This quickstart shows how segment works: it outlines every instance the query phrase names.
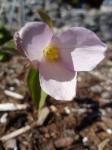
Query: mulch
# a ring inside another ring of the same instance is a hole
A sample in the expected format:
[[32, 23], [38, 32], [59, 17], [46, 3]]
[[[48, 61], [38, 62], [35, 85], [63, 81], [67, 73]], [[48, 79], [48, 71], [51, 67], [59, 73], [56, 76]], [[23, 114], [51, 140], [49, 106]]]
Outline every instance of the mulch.
[[[16, 142], [16, 146], [18, 150], [112, 150], [112, 88], [112, 48], [107, 53], [105, 60], [93, 71], [89, 73], [85, 72], [79, 72], [78, 74], [77, 97], [73, 101], [69, 102], [59, 102], [48, 96], [47, 97], [45, 106], [49, 108], [50, 112], [42, 126], [32, 128], [32, 129], [14, 138]], [[33, 102], [32, 101], [27, 89], [25, 81], [25, 75], [27, 71], [27, 66], [28, 62], [24, 57], [18, 56], [14, 56], [6, 62], [0, 62], [0, 103], [4, 103], [9, 102], [22, 104], [26, 103], [28, 104], [28, 108], [24, 110], [5, 112], [0, 112], [0, 118], [7, 112], [7, 119], [6, 123], [0, 122], [0, 137], [7, 134], [17, 130], [37, 120], [38, 116], [38, 113]], [[6, 95], [4, 92], [5, 89], [16, 92], [24, 96], [24, 99], [18, 100]], [[6, 148], [7, 142], [0, 141], [0, 150], [4, 150], [8, 148]]]

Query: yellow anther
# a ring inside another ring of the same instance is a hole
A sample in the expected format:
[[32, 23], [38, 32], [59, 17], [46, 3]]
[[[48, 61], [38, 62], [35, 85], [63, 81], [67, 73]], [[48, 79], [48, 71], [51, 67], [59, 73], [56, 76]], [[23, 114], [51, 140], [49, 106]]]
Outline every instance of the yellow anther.
[[59, 57], [57, 48], [51, 45], [47, 46], [46, 48], [44, 48], [43, 52], [44, 56], [47, 60], [52, 61], [57, 60]]

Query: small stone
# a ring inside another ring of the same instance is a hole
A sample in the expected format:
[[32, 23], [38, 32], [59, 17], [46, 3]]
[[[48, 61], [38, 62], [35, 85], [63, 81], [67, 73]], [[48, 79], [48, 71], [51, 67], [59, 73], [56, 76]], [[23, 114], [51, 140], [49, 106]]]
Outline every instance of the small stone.
[[87, 144], [88, 140], [88, 137], [84, 137], [82, 141], [83, 141], [84, 144]]
[[105, 116], [106, 115], [106, 111], [103, 109], [99, 109], [101, 113], [102, 116]]
[[0, 123], [4, 123], [3, 124], [7, 122], [8, 113], [4, 113], [1, 117], [0, 119]]
[[56, 135], [53, 131], [51, 134], [51, 137], [56, 138]]
[[10, 92], [11, 91], [14, 91], [15, 89], [15, 88], [11, 86], [12, 87], [9, 87]]
[[45, 138], [50, 138], [50, 136], [47, 132], [45, 135]]
[[112, 134], [112, 129], [108, 128], [107, 130], [106, 128], [106, 132], [109, 134]]
[[64, 110], [64, 111], [68, 116], [71, 112], [70, 110], [69, 107], [65, 107]]
[[57, 108], [53, 105], [50, 106], [51, 112], [55, 112], [53, 113], [57, 112]]
[[102, 91], [102, 87], [100, 85], [96, 85], [94, 86], [93, 86], [89, 89], [93, 92], [101, 93]]
[[108, 99], [110, 97], [110, 93], [106, 92], [103, 92], [101, 96], [103, 97], [101, 98]]
[[48, 142], [46, 146], [45, 150], [55, 150], [55, 148], [52, 142]]
[[72, 144], [74, 140], [74, 139], [70, 137], [66, 137], [64, 138], [59, 138], [59, 139], [54, 142], [56, 143], [54, 143], [56, 148], [63, 148], [68, 146]]

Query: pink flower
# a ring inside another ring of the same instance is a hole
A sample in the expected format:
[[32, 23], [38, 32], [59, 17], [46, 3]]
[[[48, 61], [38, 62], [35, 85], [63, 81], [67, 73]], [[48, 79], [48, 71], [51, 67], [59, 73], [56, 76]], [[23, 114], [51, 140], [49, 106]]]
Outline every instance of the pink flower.
[[19, 32], [15, 33], [14, 39], [17, 47], [29, 60], [33, 65], [33, 66], [39, 70], [39, 76], [41, 88], [49, 95], [53, 97], [58, 100], [72, 100], [76, 94], [76, 81], [77, 71], [91, 71], [104, 57], [104, 53], [106, 49], [106, 47], [104, 43], [102, 43], [100, 39], [91, 31], [85, 28], [81, 27], [73, 27], [59, 34], [55, 35], [54, 35], [52, 31], [45, 23], [41, 22], [30, 22], [32, 23], [28, 23], [22, 28], [21, 28]]

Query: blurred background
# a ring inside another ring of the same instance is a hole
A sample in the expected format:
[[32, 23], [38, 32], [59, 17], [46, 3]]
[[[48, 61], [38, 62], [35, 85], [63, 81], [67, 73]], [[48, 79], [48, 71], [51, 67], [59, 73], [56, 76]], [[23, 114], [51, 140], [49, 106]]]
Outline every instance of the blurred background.
[[112, 27], [111, 29], [112, 23], [112, 18], [111, 20], [112, 12], [112, 0], [55, 0], [57, 1], [51, 0], [0, 0], [0, 24], [3, 25], [12, 32], [18, 28], [19, 28], [25, 24], [25, 22], [32, 21], [37, 21], [41, 20], [39, 16], [38, 11], [40, 9], [45, 10], [48, 15], [50, 16], [54, 23], [54, 26], [60, 28], [64, 27], [77, 26], [84, 26], [92, 30], [98, 34], [104, 42], [105, 41], [111, 41], [112, 39]]

